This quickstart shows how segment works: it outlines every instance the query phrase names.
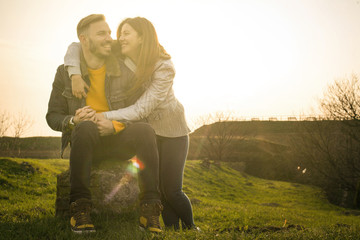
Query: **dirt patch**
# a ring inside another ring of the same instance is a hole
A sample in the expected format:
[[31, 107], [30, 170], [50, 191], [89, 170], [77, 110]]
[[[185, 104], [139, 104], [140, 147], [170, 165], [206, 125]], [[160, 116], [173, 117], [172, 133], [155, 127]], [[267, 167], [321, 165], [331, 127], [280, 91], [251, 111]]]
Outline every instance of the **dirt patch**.
[[277, 203], [263, 203], [260, 205], [264, 206], [275, 207], [280, 207], [281, 205]]
[[5, 179], [0, 176], [0, 186], [3, 188], [13, 188], [13, 185]]
[[9, 197], [7, 196], [0, 196], [0, 200], [9, 200]]
[[349, 210], [341, 212], [342, 215], [349, 216], [360, 216], [360, 211], [358, 210]]
[[38, 171], [40, 170], [37, 168], [35, 169], [30, 163], [25, 161], [21, 163], [20, 164], [15, 161], [8, 159], [0, 159], [0, 173], [5, 176], [12, 176], [10, 177], [16, 176], [23, 175], [21, 176], [31, 175]]
[[350, 225], [342, 223], [338, 223], [334, 225], [337, 227], [348, 228], [352, 227]]
[[37, 171], [39, 171], [39, 168], [37, 168], [35, 169], [30, 163], [26, 162], [22, 162], [21, 165], [24, 170], [29, 173], [33, 174]]

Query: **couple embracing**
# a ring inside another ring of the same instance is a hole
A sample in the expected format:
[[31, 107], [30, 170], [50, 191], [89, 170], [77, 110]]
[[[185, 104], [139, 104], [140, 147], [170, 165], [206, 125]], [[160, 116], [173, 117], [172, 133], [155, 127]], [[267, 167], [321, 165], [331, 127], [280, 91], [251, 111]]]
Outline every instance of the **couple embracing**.
[[110, 29], [103, 14], [93, 14], [84, 18], [78, 23], [77, 32], [80, 43], [74, 43], [69, 46], [64, 65], [59, 66], [54, 80], [46, 117], [49, 126], [54, 130], [62, 132], [62, 153], [70, 142], [70, 181], [71, 185], [70, 198], [70, 223], [72, 231], [76, 233], [95, 232], [95, 228], [91, 220], [90, 213], [91, 209], [90, 176], [92, 162], [107, 158], [115, 158], [120, 161], [129, 159], [135, 156], [143, 163], [144, 168], [139, 171], [140, 203], [140, 213], [139, 224], [141, 228], [154, 232], [162, 232], [159, 220], [161, 214], [166, 227], [179, 229], [181, 221], [183, 229], [198, 229], [194, 224], [191, 202], [182, 190], [183, 172], [189, 144], [188, 134], [189, 130], [186, 123], [182, 104], [175, 98], [172, 86], [175, 72], [170, 56], [159, 43], [155, 29], [151, 22], [144, 18], [139, 17], [126, 19], [121, 22], [117, 30], [117, 40], [112, 40]]

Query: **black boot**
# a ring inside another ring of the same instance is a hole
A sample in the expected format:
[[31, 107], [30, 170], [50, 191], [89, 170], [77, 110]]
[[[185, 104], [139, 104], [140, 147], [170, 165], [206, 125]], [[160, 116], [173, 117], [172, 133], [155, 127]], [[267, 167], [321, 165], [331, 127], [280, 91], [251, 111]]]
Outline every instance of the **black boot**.
[[160, 220], [159, 220], [161, 212], [163, 208], [163, 206], [159, 203], [142, 203], [140, 207], [140, 228], [144, 229], [148, 229], [151, 232], [159, 233], [162, 232], [160, 225]]
[[71, 230], [74, 232], [79, 234], [86, 233], [95, 232], [95, 228], [91, 221], [90, 214], [92, 205], [91, 200], [85, 198], [81, 198], [71, 203], [70, 208], [71, 220], [70, 218]]

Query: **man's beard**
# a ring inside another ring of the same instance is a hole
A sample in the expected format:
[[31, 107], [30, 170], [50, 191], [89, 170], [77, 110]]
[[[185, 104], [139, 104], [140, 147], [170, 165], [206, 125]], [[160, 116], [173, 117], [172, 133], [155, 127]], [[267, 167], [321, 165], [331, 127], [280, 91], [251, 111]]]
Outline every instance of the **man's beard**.
[[98, 50], [98, 45], [97, 47], [95, 43], [94, 45], [94, 43], [90, 38], [89, 40], [89, 51], [94, 55], [99, 58], [105, 59], [108, 55], [100, 53]]

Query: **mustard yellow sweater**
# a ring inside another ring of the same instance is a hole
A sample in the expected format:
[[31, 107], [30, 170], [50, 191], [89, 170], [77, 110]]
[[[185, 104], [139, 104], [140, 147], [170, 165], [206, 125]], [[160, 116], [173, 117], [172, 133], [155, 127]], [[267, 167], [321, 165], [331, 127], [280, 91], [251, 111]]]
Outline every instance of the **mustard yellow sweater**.
[[[87, 69], [89, 73], [90, 83], [91, 83], [90, 88], [87, 94], [86, 103], [86, 105], [90, 106], [93, 109], [98, 113], [109, 111], [109, 107], [106, 99], [105, 92], [105, 81], [106, 69], [106, 65], [104, 65], [100, 68], [95, 70], [89, 68]], [[126, 127], [123, 123], [116, 121], [112, 121], [115, 132], [117, 133], [121, 131]]]

